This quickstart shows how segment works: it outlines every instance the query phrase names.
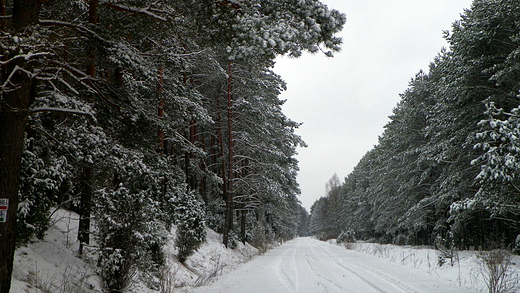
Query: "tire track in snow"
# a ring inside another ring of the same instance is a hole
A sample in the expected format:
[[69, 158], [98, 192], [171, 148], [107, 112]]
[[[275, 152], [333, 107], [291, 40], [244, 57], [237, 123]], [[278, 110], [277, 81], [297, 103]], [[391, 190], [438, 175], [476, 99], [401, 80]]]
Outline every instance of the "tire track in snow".
[[307, 262], [312, 271], [316, 277], [317, 277], [322, 281], [326, 281], [324, 282], [317, 281], [318, 286], [322, 286], [325, 291], [323, 292], [328, 292], [327, 288], [330, 288], [324, 284], [327, 283], [340, 290], [344, 290], [343, 286], [337, 284], [337, 283], [330, 279], [325, 277], [321, 274], [320, 274], [318, 270], [315, 269], [314, 264], [313, 266], [307, 258]]
[[407, 286], [401, 282], [385, 275], [378, 271], [368, 267], [358, 264], [351, 264], [354, 266], [369, 273], [394, 285], [400, 289], [405, 290], [405, 292], [412, 293], [419, 293], [419, 292]]
[[[357, 264], [352, 263], [352, 265], [369, 274], [387, 283], [396, 289], [403, 290], [400, 292], [413, 293], [419, 293], [411, 288], [405, 286], [400, 282], [385, 275], [375, 270], [365, 266]], [[320, 250], [333, 260], [341, 267], [360, 279], [361, 280], [374, 289], [378, 292], [383, 293], [389, 292], [382, 289], [354, 270], [348, 267], [343, 264], [331, 254], [325, 250], [322, 246], [317, 246]]]
[[[323, 259], [320, 259], [314, 252], [314, 248], [313, 250], [306, 250], [305, 258], [307, 263], [313, 274], [321, 280], [317, 282], [318, 286], [322, 286], [326, 293], [328, 292], [327, 288], [331, 288], [328, 286], [325, 284], [329, 284], [337, 289], [333, 292], [338, 292], [337, 290], [344, 292], [345, 288], [342, 284], [342, 277], [344, 278], [346, 276], [339, 276], [333, 273], [326, 268], [321, 268], [323, 266]], [[334, 277], [334, 279], [323, 275], [321, 272], [328, 272], [331, 277]], [[329, 259], [334, 259], [331, 255], [325, 254]], [[314, 244], [312, 248], [319, 247], [318, 245]], [[313, 254], [311, 255], [307, 254], [307, 251]], [[314, 264], [310, 262], [313, 260]], [[316, 267], [321, 267], [317, 269]]]
[[273, 271], [277, 280], [279, 281], [282, 286], [286, 288], [289, 292], [296, 292], [294, 285], [290, 280], [290, 279], [284, 271], [283, 272], [282, 265], [282, 261], [286, 258], [290, 251], [291, 250], [286, 250], [283, 255], [279, 256], [276, 260]]
[[299, 282], [299, 278], [298, 267], [296, 264], [296, 255], [299, 250], [300, 246], [300, 241], [298, 241], [297, 244], [296, 248], [293, 248], [292, 261], [292, 267], [294, 270], [294, 287], [295, 291], [297, 291], [299, 286], [298, 287]]

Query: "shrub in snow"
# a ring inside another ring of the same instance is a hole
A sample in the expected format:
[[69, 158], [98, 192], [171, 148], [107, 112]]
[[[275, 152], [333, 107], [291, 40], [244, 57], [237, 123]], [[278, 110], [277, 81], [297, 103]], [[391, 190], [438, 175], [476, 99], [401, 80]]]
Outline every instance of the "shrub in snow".
[[351, 243], [355, 241], [355, 232], [351, 230], [347, 230], [340, 233], [336, 240], [337, 244], [346, 243]]
[[517, 273], [514, 273], [513, 269], [512, 256], [509, 251], [502, 249], [495, 249], [495, 250], [479, 252], [478, 259], [480, 266], [480, 272], [487, 285], [489, 293], [497, 293], [516, 292], [520, 287], [520, 278]]
[[402, 234], [398, 234], [394, 239], [394, 244], [402, 246], [407, 244], [408, 242], [408, 237], [406, 235]]
[[225, 202], [220, 197], [210, 201], [206, 204], [207, 214], [206, 219], [206, 223], [209, 228], [218, 233], [222, 233], [225, 221], [224, 214], [225, 216]]
[[50, 224], [50, 209], [57, 203], [59, 194], [64, 193], [70, 188], [70, 183], [68, 179], [71, 175], [71, 168], [67, 161], [64, 157], [52, 157], [49, 153], [50, 151], [41, 145], [33, 138], [28, 138], [25, 142], [25, 148], [22, 159], [22, 170], [19, 194], [20, 203], [18, 208], [17, 227], [17, 245], [24, 245], [34, 236], [42, 240]]
[[159, 266], [156, 262], [163, 259], [154, 255], [161, 252], [154, 249], [157, 245], [162, 246], [165, 241], [161, 231], [162, 226], [153, 218], [154, 204], [144, 193], [132, 193], [126, 188], [121, 186], [113, 191], [102, 190], [98, 197], [96, 207], [98, 225], [99, 231], [97, 236], [100, 249], [100, 254], [98, 264], [99, 273], [108, 291], [121, 292], [130, 285], [137, 269], [144, 271], [151, 271]]
[[206, 237], [204, 208], [202, 202], [198, 200], [194, 193], [190, 192], [179, 196], [175, 203], [175, 214], [177, 229], [175, 244], [178, 249], [178, 258], [180, 262], [184, 262], [186, 258], [193, 254], [200, 246], [204, 242]]
[[435, 247], [437, 250], [438, 259], [438, 263], [439, 267], [440, 267], [445, 264], [447, 260], [450, 260], [450, 265], [452, 266], [457, 262], [459, 257], [456, 249], [451, 240], [444, 239], [440, 237], [437, 237], [435, 241]]
[[119, 175], [120, 184], [113, 189], [103, 189], [97, 192], [95, 200], [95, 216], [98, 228], [97, 240], [100, 251], [98, 265], [99, 273], [108, 291], [119, 292], [128, 287], [135, 276], [134, 272], [158, 273], [160, 267], [163, 263], [162, 247], [166, 241], [166, 232], [163, 221], [159, 217], [163, 216], [157, 199], [161, 193], [160, 189], [162, 181], [157, 170], [146, 164], [143, 154], [125, 151], [120, 148], [121, 153], [111, 157]]
[[231, 230], [229, 233], [228, 245], [227, 246], [228, 248], [233, 249], [237, 248], [238, 245], [241, 241], [236, 231], [235, 230]]
[[259, 250], [262, 254], [266, 252], [270, 249], [272, 240], [269, 239], [269, 235], [266, 235], [265, 229], [264, 227], [259, 225], [260, 226], [255, 226], [251, 232], [251, 235], [250, 240], [251, 238], [250, 244]]

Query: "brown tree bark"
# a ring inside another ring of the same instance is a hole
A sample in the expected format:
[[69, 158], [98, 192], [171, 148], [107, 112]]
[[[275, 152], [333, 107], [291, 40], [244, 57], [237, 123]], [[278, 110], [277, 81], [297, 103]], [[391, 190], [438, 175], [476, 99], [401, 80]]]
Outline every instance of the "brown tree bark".
[[93, 24], [97, 24], [98, 20], [97, 10], [98, 4], [98, 0], [90, 0], [89, 11], [89, 23]]
[[232, 98], [232, 67], [231, 61], [228, 61], [228, 68], [227, 91], [227, 113], [228, 147], [228, 163], [227, 186], [226, 211], [224, 232], [223, 239], [223, 243], [227, 248], [229, 239], [229, 234], [233, 229], [233, 161], [234, 156], [233, 151], [233, 143], [234, 141], [232, 131], [232, 124], [233, 118], [232, 107], [233, 103]]
[[[197, 190], [198, 185], [197, 181], [196, 174], [192, 169], [191, 171], [191, 165], [190, 161], [193, 156], [190, 152], [186, 152], [187, 172], [186, 174], [187, 178], [186, 177], [187, 182], [192, 190]], [[197, 122], [192, 113], [192, 118], [189, 123], [189, 142], [195, 146], [198, 146], [198, 138], [197, 140], [198, 131]]]
[[[18, 196], [21, 167], [21, 159], [23, 148], [24, 133], [28, 116], [28, 108], [34, 96], [33, 83], [30, 77], [22, 71], [18, 71], [12, 76], [11, 81], [18, 86], [10, 91], [1, 92], [0, 109], [0, 198], [9, 200], [9, 206], [5, 223], [0, 223], [0, 293], [8, 293], [10, 290], [15, 248], [17, 211], [19, 200]], [[40, 7], [40, 0], [14, 0], [12, 22], [14, 29], [19, 31], [32, 24], [37, 24]], [[17, 66], [24, 68], [23, 60], [19, 60], [5, 66], [6, 72], [10, 73]], [[5, 79], [6, 75], [1, 77]]]
[[[223, 200], [227, 202], [228, 194], [227, 187], [226, 164], [224, 156], [224, 141], [222, 132], [223, 128], [222, 116], [220, 110], [220, 99], [217, 99], [217, 108], [218, 110], [217, 115], [217, 119], [218, 129], [217, 127], [218, 135], [218, 140], [220, 152], [221, 164], [221, 171], [223, 184], [222, 185], [223, 196]], [[223, 228], [223, 244], [227, 247], [228, 240], [229, 238], [226, 223]]]
[[21, 159], [23, 146], [24, 132], [26, 125], [28, 114], [22, 109], [27, 109], [30, 99], [30, 90], [31, 83], [29, 79], [22, 83], [22, 88], [10, 93], [4, 93], [4, 100], [12, 107], [21, 111], [11, 110], [4, 107], [0, 110], [0, 198], [9, 200], [9, 206], [5, 223], [0, 223], [0, 293], [5, 293], [9, 292], [14, 258], [16, 235], [16, 222], [18, 205], [19, 201], [18, 197], [19, 183], [21, 168]]
[[45, 1], [39, 0], [14, 0], [13, 5], [13, 11], [12, 22], [14, 30], [21, 30], [27, 27], [38, 23], [38, 17], [40, 9], [41, 3]]

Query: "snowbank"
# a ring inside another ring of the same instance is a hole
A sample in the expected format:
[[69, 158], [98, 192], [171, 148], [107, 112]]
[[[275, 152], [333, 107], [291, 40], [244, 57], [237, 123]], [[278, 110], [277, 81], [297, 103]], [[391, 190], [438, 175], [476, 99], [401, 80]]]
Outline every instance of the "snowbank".
[[76, 256], [79, 246], [77, 239], [78, 223], [79, 215], [60, 209], [53, 214], [50, 228], [42, 241], [35, 241], [31, 243], [26, 247], [22, 247], [16, 250], [11, 287], [11, 293], [19, 293], [32, 292], [36, 293], [45, 292], [72, 292], [76, 293], [91, 292], [101, 292], [100, 280], [94, 272], [94, 267]]
[[[76, 255], [80, 245], [77, 240], [78, 222], [79, 216], [75, 213], [60, 209], [53, 214], [51, 226], [43, 240], [34, 241], [25, 247], [17, 249], [15, 257], [11, 288], [11, 293], [71, 293], [102, 292], [100, 279], [95, 273], [95, 265], [96, 257], [93, 251], [87, 251], [81, 259]], [[221, 235], [209, 229], [207, 231], [207, 240], [195, 254], [188, 258], [185, 266], [176, 261], [176, 250], [173, 242], [175, 229], [172, 229], [171, 239], [165, 247], [167, 267], [157, 282], [170, 288], [168, 292], [173, 292], [175, 288], [190, 287], [201, 285], [216, 276], [230, 271], [258, 254], [258, 250], [248, 244], [244, 245], [240, 243], [236, 249], [226, 249], [221, 243]], [[129, 291], [137, 293], [151, 293], [160, 291], [147, 288], [143, 283], [136, 280]]]

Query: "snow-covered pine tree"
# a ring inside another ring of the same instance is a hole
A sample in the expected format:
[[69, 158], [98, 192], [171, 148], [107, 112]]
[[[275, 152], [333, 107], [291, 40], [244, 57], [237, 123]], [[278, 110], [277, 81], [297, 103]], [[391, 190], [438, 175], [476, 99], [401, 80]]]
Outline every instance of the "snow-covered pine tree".
[[177, 227], [175, 242], [175, 245], [178, 250], [178, 258], [180, 262], [184, 263], [185, 260], [196, 251], [205, 240], [206, 235], [205, 226], [205, 216], [202, 201], [197, 198], [194, 192], [190, 192], [179, 195], [174, 201], [175, 211], [175, 223]]
[[234, 180], [236, 166], [234, 166], [234, 140], [233, 113], [231, 107], [238, 96], [231, 65], [259, 61], [259, 63], [268, 65], [278, 55], [288, 54], [295, 57], [299, 56], [305, 51], [313, 53], [320, 51], [320, 46], [324, 46], [324, 53], [329, 56], [340, 49], [341, 39], [334, 35], [342, 29], [346, 16], [335, 10], [329, 10], [327, 6], [315, 0], [297, 2], [287, 1], [262, 1], [261, 6], [255, 1], [239, 2], [237, 7], [229, 6], [217, 7], [217, 18], [226, 15], [226, 19], [220, 18], [217, 27], [223, 31], [225, 35], [218, 35], [224, 46], [227, 66], [221, 66], [227, 69], [227, 86], [228, 124], [226, 136], [228, 138], [227, 145], [227, 164], [226, 192], [224, 196], [227, 200], [226, 217], [223, 242], [227, 245], [228, 236], [233, 226], [233, 196], [236, 195], [232, 188]]
[[99, 273], [107, 290], [111, 292], [121, 292], [130, 285], [137, 271], [152, 273], [157, 273], [163, 263], [162, 248], [166, 240], [165, 222], [160, 217], [163, 212], [161, 208], [161, 200], [169, 199], [172, 204], [177, 190], [168, 188], [164, 191], [163, 182], [164, 178], [168, 178], [168, 162], [162, 159], [158, 159], [153, 153], [142, 150], [128, 150], [119, 145], [115, 145], [108, 160], [115, 173], [119, 175], [117, 185], [99, 190], [94, 198], [95, 210], [98, 231], [96, 237], [99, 248]]
[[[520, 88], [517, 81], [519, 76], [518, 63], [518, 50], [519, 46], [518, 33], [519, 29], [517, 20], [520, 15], [520, 9], [515, 1], [502, 0], [498, 1], [474, 1], [471, 10], [466, 11], [461, 20], [453, 26], [453, 32], [448, 38], [453, 55], [453, 68], [459, 68], [461, 72], [454, 72], [457, 79], [449, 78], [460, 82], [458, 99], [452, 104], [457, 123], [471, 123], [466, 144], [472, 147], [480, 142], [476, 140], [478, 133], [495, 132], [493, 123], [478, 123], [482, 120], [489, 120], [493, 111], [486, 111], [485, 104], [494, 103], [496, 108], [503, 109], [505, 113], [511, 113], [519, 104], [518, 93]], [[482, 188], [477, 184], [473, 184], [471, 196], [464, 196], [452, 206], [453, 234], [460, 236], [462, 242], [472, 237], [478, 246], [490, 247], [495, 242], [513, 243], [518, 233], [518, 226], [509, 224], [518, 220], [518, 202], [512, 201], [509, 194], [516, 192], [510, 184], [494, 184], [488, 181]], [[467, 161], [465, 171], [460, 173], [470, 175], [473, 181], [481, 170], [478, 164], [471, 165], [471, 161]], [[488, 149], [477, 148], [465, 155], [467, 159], [475, 159]], [[504, 204], [517, 207], [512, 210], [504, 209], [502, 215], [496, 207]], [[496, 141], [490, 144], [492, 148], [503, 143], [507, 145], [509, 143]], [[507, 120], [506, 117], [497, 116], [498, 120]], [[469, 229], [478, 233], [466, 234]], [[488, 143], [493, 138], [484, 136]], [[472, 117], [470, 121], [465, 121], [464, 117]], [[485, 171], [486, 160], [482, 160]], [[465, 176], [459, 176], [465, 181]], [[487, 239], [480, 243], [480, 239]], [[464, 106], [464, 111], [459, 110]]]

